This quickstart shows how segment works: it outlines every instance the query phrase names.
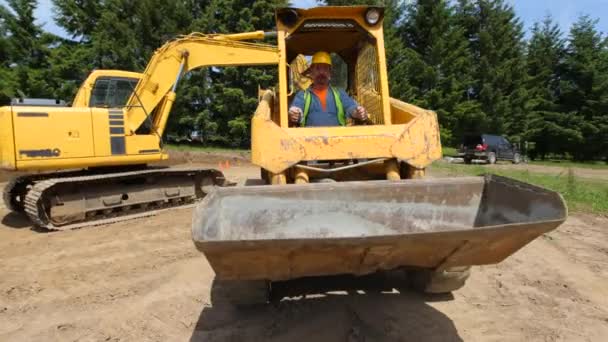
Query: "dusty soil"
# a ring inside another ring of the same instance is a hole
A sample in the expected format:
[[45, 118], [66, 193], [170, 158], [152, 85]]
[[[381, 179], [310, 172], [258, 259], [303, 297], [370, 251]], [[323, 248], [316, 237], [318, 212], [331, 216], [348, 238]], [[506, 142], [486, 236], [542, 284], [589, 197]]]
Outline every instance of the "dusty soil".
[[[604, 341], [608, 340], [608, 218], [575, 213], [557, 230], [533, 242], [499, 265], [475, 267], [466, 286], [451, 296], [424, 296], [411, 292], [383, 294], [326, 294], [304, 299], [285, 300], [278, 304], [244, 310], [226, 306], [213, 306], [210, 302], [210, 291], [214, 275], [204, 256], [196, 251], [190, 239], [191, 209], [183, 209], [151, 217], [104, 226], [65, 232], [48, 233], [33, 231], [25, 218], [0, 209], [0, 340], [15, 341], [39, 340], [116, 341], [150, 340], [155, 341], [394, 341], [404, 340], [421, 341]], [[238, 181], [259, 175], [256, 167], [221, 164], [227, 176]]]

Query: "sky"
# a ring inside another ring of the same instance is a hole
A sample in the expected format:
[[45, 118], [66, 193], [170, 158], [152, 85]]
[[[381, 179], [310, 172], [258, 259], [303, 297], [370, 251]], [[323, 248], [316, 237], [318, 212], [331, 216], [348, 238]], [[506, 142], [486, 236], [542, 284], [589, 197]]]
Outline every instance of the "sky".
[[[527, 31], [532, 26], [534, 22], [541, 20], [549, 13], [559, 25], [563, 32], [567, 33], [571, 24], [575, 22], [580, 14], [588, 14], [593, 18], [600, 19], [597, 26], [598, 30], [608, 34], [608, 0], [506, 0], [514, 7], [517, 14], [521, 19]], [[39, 5], [35, 14], [39, 23], [43, 25], [44, 29], [52, 33], [62, 36], [67, 37], [67, 33], [53, 22], [52, 17], [53, 16], [51, 0], [39, 0]], [[295, 7], [301, 7], [305, 8], [315, 6], [315, 0], [291, 0]], [[0, 4], [6, 5], [6, 0], [0, 0]]]

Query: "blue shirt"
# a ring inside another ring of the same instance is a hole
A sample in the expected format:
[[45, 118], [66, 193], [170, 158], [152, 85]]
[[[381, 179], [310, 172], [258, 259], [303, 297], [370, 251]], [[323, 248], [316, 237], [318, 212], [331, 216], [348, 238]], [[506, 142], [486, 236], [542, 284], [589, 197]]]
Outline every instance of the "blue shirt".
[[[326, 101], [327, 111], [323, 110], [320, 100], [314, 92], [310, 89], [311, 98], [311, 102], [306, 122], [306, 126], [340, 126], [337, 115], [337, 108], [333, 93], [330, 88], [326, 93]], [[344, 90], [333, 88], [339, 92], [341, 101], [344, 108], [346, 118], [350, 118], [352, 112], [356, 109], [358, 105]], [[304, 114], [304, 107], [305, 103], [304, 98], [304, 91], [298, 91], [290, 107], [294, 106], [300, 109]], [[304, 115], [302, 115], [301, 120], [304, 120]]]

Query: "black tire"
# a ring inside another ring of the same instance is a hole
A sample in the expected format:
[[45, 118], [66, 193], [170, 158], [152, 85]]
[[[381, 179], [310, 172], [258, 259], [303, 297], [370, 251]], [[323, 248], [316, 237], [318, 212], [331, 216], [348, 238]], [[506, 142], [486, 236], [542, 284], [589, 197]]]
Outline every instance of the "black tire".
[[518, 164], [522, 162], [522, 159], [520, 154], [519, 153], [515, 153], [513, 157], [513, 164]]
[[470, 275], [470, 266], [465, 266], [461, 267], [454, 267], [441, 271], [427, 270], [429, 269], [409, 271], [408, 276], [411, 287], [420, 292], [436, 294], [449, 293], [463, 287]]
[[468, 157], [464, 157], [463, 159], [465, 164], [471, 164], [472, 162], [472, 158]]
[[211, 294], [211, 300], [213, 305], [231, 304], [237, 306], [248, 306], [268, 303], [270, 296], [270, 282], [266, 280], [214, 280], [212, 285]]
[[490, 164], [495, 164], [496, 162], [497, 161], [495, 152], [489, 152], [487, 158], [487, 163]]

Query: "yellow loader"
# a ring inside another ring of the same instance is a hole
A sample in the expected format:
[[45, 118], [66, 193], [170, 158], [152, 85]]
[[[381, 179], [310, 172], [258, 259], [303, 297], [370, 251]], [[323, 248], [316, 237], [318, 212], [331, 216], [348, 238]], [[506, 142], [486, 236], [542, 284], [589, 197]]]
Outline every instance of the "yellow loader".
[[[284, 8], [276, 11], [278, 58], [278, 88], [260, 92], [260, 102], [252, 120], [252, 162], [260, 167], [264, 185], [215, 188], [198, 206], [193, 215], [192, 237], [196, 246], [206, 257], [216, 274], [211, 300], [243, 304], [263, 303], [291, 292], [290, 287], [300, 283], [318, 284], [317, 280], [345, 279], [349, 282], [363, 275], [390, 275], [424, 292], [443, 293], [461, 288], [468, 277], [470, 266], [498, 263], [537, 237], [559, 226], [567, 217], [566, 205], [558, 193], [498, 176], [425, 179], [425, 168], [442, 156], [437, 118], [435, 113], [390, 97], [382, 26], [383, 10], [377, 7], [321, 7], [309, 9]], [[367, 109], [371, 119], [336, 127], [290, 127], [287, 109], [296, 92], [311, 84], [304, 73], [308, 57], [321, 50], [331, 53], [334, 75], [343, 75], [342, 79], [332, 79]]]

